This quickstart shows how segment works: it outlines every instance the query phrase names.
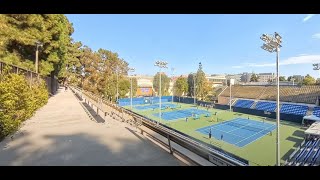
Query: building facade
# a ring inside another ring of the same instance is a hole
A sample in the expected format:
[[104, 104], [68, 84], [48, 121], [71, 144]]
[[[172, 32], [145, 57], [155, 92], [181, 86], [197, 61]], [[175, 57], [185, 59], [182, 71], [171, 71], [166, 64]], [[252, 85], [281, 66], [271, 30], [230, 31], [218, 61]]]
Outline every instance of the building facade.
[[276, 78], [275, 73], [259, 73], [257, 74], [259, 78], [258, 77], [258, 82], [268, 82], [272, 81]]
[[221, 86], [226, 84], [226, 75], [222, 74], [214, 74], [210, 75], [206, 75], [206, 79], [212, 84], [212, 88], [213, 87]]

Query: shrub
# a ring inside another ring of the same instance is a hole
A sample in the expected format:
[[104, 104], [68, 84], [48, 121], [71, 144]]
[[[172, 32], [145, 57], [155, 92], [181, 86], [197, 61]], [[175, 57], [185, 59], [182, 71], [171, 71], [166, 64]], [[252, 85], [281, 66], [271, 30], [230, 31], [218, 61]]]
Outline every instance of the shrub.
[[41, 107], [47, 103], [48, 99], [48, 93], [45, 84], [43, 80], [28, 81], [23, 75], [13, 74], [4, 74], [0, 75], [0, 138], [12, 133], [18, 129], [21, 122], [31, 117], [37, 109]]

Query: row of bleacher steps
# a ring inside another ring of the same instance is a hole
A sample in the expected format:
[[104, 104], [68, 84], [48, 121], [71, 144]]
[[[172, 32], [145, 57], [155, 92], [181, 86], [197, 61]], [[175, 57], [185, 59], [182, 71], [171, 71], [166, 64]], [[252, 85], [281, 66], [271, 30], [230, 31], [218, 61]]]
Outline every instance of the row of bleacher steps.
[[[316, 164], [316, 162], [319, 156], [320, 150], [320, 140], [319, 137], [316, 143], [313, 148], [312, 148], [307, 156], [304, 161], [304, 166], [311, 166], [315, 164]], [[318, 164], [319, 166], [319, 163]]]
[[[280, 86], [280, 101], [289, 102], [304, 103], [311, 104], [315, 104], [317, 100], [317, 97], [320, 96], [320, 86]], [[276, 86], [233, 86], [232, 89], [232, 95], [233, 97], [253, 99], [262, 100], [276, 101], [276, 98], [277, 90]], [[227, 87], [221, 94], [221, 96], [228, 97], [229, 95], [229, 87]]]
[[[232, 97], [244, 98], [253, 99], [257, 99], [263, 91], [265, 87], [261, 86], [232, 86], [231, 91]], [[221, 96], [225, 96], [226, 97], [230, 96], [230, 87], [227, 87], [221, 94]]]
[[308, 106], [303, 105], [287, 104], [283, 103], [281, 106], [280, 111], [280, 113], [289, 114], [304, 116], [305, 116], [309, 108]]
[[[276, 104], [275, 102], [259, 101], [256, 102], [252, 100], [248, 100], [240, 99], [235, 102], [234, 107], [248, 108], [265, 111], [271, 112], [275, 112], [276, 108]], [[280, 105], [280, 113], [287, 114], [297, 115], [301, 116], [305, 116], [307, 113], [309, 109], [309, 107], [304, 105], [289, 104], [283, 103], [281, 104]], [[320, 115], [320, 109], [319, 107], [319, 111], [318, 115]]]
[[234, 105], [234, 107], [247, 108], [249, 108], [253, 105], [254, 101], [252, 100], [247, 100], [239, 99], [239, 101], [238, 99]]
[[258, 101], [256, 104], [255, 109], [264, 111], [273, 112], [275, 111], [276, 107], [276, 103], [274, 102]]
[[320, 138], [315, 138], [317, 139], [308, 140], [298, 151], [295, 155], [290, 161], [287, 165], [292, 166], [305, 166], [320, 165], [319, 163], [320, 143]]
[[320, 117], [320, 107], [319, 106], [315, 106], [317, 107], [314, 107], [313, 112], [312, 114], [318, 117]]

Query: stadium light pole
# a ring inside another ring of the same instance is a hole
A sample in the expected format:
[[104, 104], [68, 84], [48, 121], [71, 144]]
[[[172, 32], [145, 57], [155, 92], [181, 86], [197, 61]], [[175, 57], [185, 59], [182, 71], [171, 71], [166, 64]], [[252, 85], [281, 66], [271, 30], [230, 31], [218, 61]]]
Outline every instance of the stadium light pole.
[[[132, 85], [132, 81], [133, 77], [131, 75], [130, 79], [131, 83], [130, 92], [130, 99], [131, 97], [130, 101], [131, 111], [132, 109], [132, 105], [133, 107], [132, 102], [132, 89], [133, 91]], [[135, 71], [135, 68], [129, 68], [128, 71], [132, 73]]]
[[293, 87], [294, 85], [295, 78], [292, 78], [293, 83]]
[[43, 47], [43, 44], [41, 42], [37, 41], [36, 44], [36, 52], [35, 67], [37, 75], [38, 73], [38, 66], [39, 68], [38, 63], [38, 51], [39, 47]]
[[[159, 80], [160, 80], [159, 83], [159, 112], [160, 122], [162, 117], [161, 112], [161, 68], [167, 68], [167, 66], [168, 62], [164, 61], [157, 61], [154, 63], [156, 64], [154, 65], [159, 67], [159, 77], [160, 75]], [[159, 122], [158, 120], [158, 124], [159, 126]]]
[[172, 68], [171, 67], [172, 75], [172, 104], [173, 102], [174, 88], [174, 80], [173, 82], [174, 74], [174, 70], [176, 69]]
[[280, 166], [280, 115], [279, 90], [279, 53], [282, 41], [282, 37], [276, 32], [275, 31], [274, 35], [264, 34], [259, 38], [265, 42], [261, 48], [271, 53], [276, 52], [276, 64], [277, 78], [276, 76], [277, 82], [277, 112], [276, 110], [277, 128], [276, 147], [276, 165], [279, 166]]

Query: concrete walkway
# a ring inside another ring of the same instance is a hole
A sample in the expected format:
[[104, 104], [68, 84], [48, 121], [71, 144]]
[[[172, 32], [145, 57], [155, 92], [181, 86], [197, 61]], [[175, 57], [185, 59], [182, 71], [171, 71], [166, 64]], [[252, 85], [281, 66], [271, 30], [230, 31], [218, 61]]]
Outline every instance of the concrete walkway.
[[78, 100], [69, 89], [67, 92], [60, 89], [56, 96], [50, 98], [48, 104], [41, 108], [31, 119], [27, 120], [19, 131], [12, 136], [9, 136], [0, 143], [0, 165], [75, 165], [102, 165], [131, 166], [140, 165], [142, 166], [151, 165], [169, 166], [186, 165], [167, 152], [151, 142], [143, 136], [135, 132], [135, 128], [130, 127], [127, 124], [121, 123], [110, 118], [106, 119], [106, 123], [98, 123], [91, 121]]

